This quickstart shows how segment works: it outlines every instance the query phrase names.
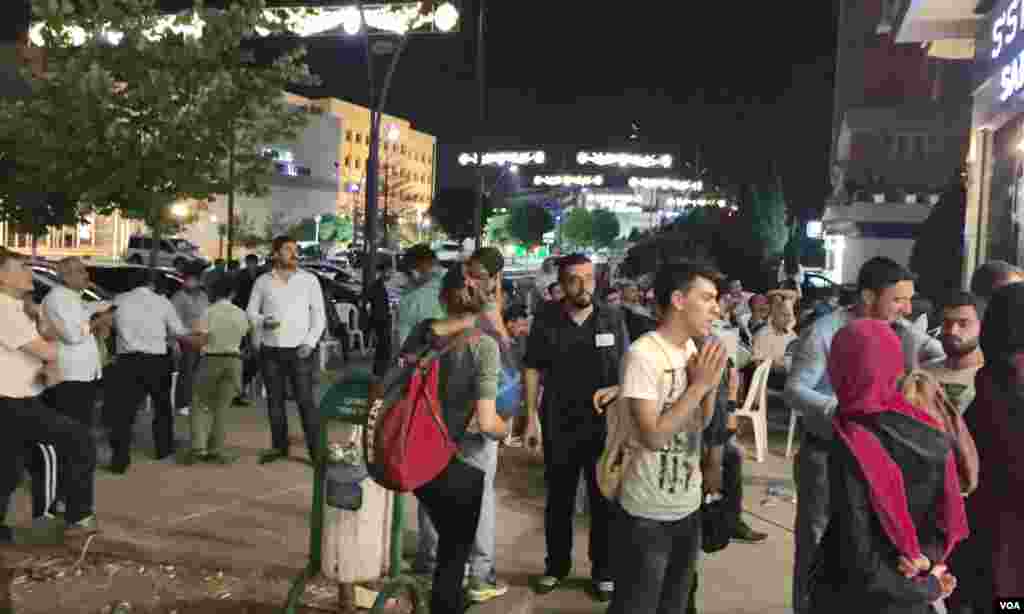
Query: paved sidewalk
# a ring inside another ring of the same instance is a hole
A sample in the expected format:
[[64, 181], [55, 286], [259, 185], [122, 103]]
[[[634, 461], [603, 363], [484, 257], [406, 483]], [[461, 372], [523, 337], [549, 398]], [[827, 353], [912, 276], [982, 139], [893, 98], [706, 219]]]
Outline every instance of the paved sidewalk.
[[[116, 476], [102, 470], [96, 475], [97, 509], [103, 529], [102, 552], [139, 560], [291, 576], [303, 567], [307, 557], [309, 509], [312, 490], [310, 467], [298, 461], [258, 465], [258, 452], [270, 444], [265, 410], [262, 403], [248, 407], [233, 407], [228, 418], [228, 445], [241, 456], [233, 466], [182, 466], [170, 461], [152, 461], [148, 414], [140, 415], [135, 459], [127, 476]], [[782, 614], [788, 611], [793, 548], [792, 529], [795, 505], [776, 499], [763, 506], [766, 486], [781, 483], [791, 486], [790, 462], [775, 451], [761, 464], [749, 460], [746, 465], [746, 519], [753, 528], [771, 535], [762, 545], [735, 544], [705, 560], [701, 581], [701, 613], [721, 613]], [[598, 613], [606, 611], [581, 590], [564, 589], [540, 598], [527, 589], [530, 576], [542, 571], [544, 558], [542, 465], [523, 450], [504, 449], [498, 476], [498, 572], [513, 588], [507, 597], [473, 609], [478, 612]], [[589, 578], [586, 550], [585, 516], [577, 522], [574, 576]], [[16, 498], [14, 523], [23, 527], [29, 523], [29, 499], [23, 491]], [[291, 411], [292, 455], [306, 457], [298, 420]], [[414, 548], [415, 500], [409, 496], [406, 548]], [[188, 435], [188, 420], [179, 416], [176, 426], [179, 441]]]

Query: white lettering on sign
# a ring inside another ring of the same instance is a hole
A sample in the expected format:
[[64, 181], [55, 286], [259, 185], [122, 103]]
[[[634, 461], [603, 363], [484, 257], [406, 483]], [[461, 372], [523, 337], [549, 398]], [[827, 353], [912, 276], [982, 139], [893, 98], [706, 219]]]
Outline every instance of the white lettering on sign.
[[992, 59], [998, 59], [1005, 49], [1014, 42], [1019, 30], [1024, 29], [1024, 19], [1021, 19], [1020, 8], [1020, 0], [1011, 0], [1004, 11], [996, 16], [993, 22], [992, 39], [994, 46], [991, 53]]
[[601, 186], [605, 183], [603, 175], [578, 175], [554, 176], [538, 175], [534, 177], [534, 185], [539, 186]]
[[699, 191], [703, 189], [703, 182], [668, 178], [630, 177], [627, 184], [632, 188], [670, 190], [685, 192], [690, 191]]
[[1020, 601], [1016, 600], [1000, 600], [997, 601], [999, 609], [1002, 611], [1020, 611], [1022, 610]]
[[[487, 166], [522, 165], [535, 164], [544, 164], [546, 159], [545, 151], [535, 151], [533, 152], [492, 152], [484, 153], [482, 157], [482, 165]], [[475, 153], [461, 153], [458, 159], [460, 165], [465, 166], [478, 164], [479, 156]]]
[[601, 166], [613, 166], [650, 168], [655, 167], [672, 168], [673, 156], [666, 154], [662, 155], [596, 152], [580, 151], [577, 156], [577, 162], [581, 165], [591, 164]]
[[1000, 77], [1000, 81], [1001, 91], [999, 97], [1000, 102], [1005, 102], [1024, 88], [1024, 50], [1020, 54], [1003, 67]]

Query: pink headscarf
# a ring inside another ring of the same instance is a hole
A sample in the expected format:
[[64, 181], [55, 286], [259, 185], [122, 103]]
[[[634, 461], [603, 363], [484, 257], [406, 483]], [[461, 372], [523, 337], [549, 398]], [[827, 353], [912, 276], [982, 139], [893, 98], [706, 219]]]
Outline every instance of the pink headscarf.
[[[852, 452], [866, 478], [871, 504], [886, 534], [901, 554], [914, 561], [922, 555], [916, 528], [909, 512], [903, 473], [873, 432], [857, 421], [887, 412], [899, 413], [938, 429], [942, 428], [928, 412], [911, 404], [898, 389], [897, 380], [903, 375], [904, 361], [900, 340], [889, 324], [880, 320], [859, 318], [837, 333], [832, 343], [828, 361], [829, 378], [838, 398], [838, 408], [834, 421], [835, 431]], [[954, 452], [950, 449], [946, 462], [944, 490], [937, 520], [946, 537], [945, 559], [957, 543], [969, 534]]]

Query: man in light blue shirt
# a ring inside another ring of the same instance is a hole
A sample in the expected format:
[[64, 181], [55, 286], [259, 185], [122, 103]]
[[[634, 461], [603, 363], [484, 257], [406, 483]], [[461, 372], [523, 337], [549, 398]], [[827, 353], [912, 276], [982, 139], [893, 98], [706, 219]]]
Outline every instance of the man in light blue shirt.
[[407, 250], [404, 256], [406, 267], [410, 272], [412, 283], [405, 289], [400, 300], [398, 310], [398, 343], [396, 347], [402, 347], [415, 326], [426, 319], [443, 319], [447, 316], [439, 298], [442, 283], [446, 270], [438, 262], [435, 252], [426, 244], [417, 244]]
[[804, 429], [801, 445], [794, 466], [794, 476], [797, 483], [796, 548], [792, 596], [794, 613], [803, 614], [809, 611], [808, 576], [816, 548], [827, 527], [829, 512], [828, 456], [833, 435], [832, 420], [838, 403], [827, 374], [827, 362], [832, 340], [838, 331], [855, 318], [874, 318], [891, 322], [901, 339], [907, 370], [912, 369], [924, 362], [945, 356], [940, 342], [917, 330], [903, 319], [911, 313], [911, 300], [914, 294], [914, 274], [891, 259], [876, 257], [863, 264], [858, 277], [859, 304], [847, 309], [840, 309], [817, 320], [802, 335], [798, 343], [785, 390], [786, 403], [802, 416]]

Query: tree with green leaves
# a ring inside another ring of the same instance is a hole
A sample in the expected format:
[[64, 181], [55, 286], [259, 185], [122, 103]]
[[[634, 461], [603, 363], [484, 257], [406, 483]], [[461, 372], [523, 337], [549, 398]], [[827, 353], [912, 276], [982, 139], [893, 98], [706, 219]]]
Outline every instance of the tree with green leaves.
[[964, 232], [967, 200], [967, 192], [961, 176], [955, 176], [947, 187], [927, 218], [922, 224], [912, 249], [909, 266], [919, 276], [917, 285], [919, 293], [937, 302], [942, 300], [950, 292], [961, 287], [965, 254]]
[[562, 224], [561, 231], [563, 241], [578, 249], [591, 247], [594, 243], [593, 224], [594, 219], [591, 211], [583, 207], [573, 207], [568, 211]]
[[512, 238], [508, 231], [508, 214], [503, 214], [491, 217], [486, 227], [486, 235], [491, 243], [503, 246], [511, 242]]
[[[81, 121], [71, 134], [45, 127], [45, 122], [30, 123], [39, 133], [24, 131], [15, 137], [20, 158], [53, 167], [53, 151], [60, 151], [82, 166], [82, 178], [57, 184], [76, 202], [104, 214], [116, 208], [128, 218], [144, 220], [154, 234], [154, 246], [173, 223], [170, 204], [184, 199], [206, 199], [225, 192], [229, 197], [229, 220], [234, 219], [233, 194], [238, 192], [255, 195], [265, 194], [274, 161], [265, 156], [262, 147], [295, 137], [308, 118], [306, 111], [289, 108], [283, 89], [292, 83], [308, 83], [310, 79], [300, 48], [283, 54], [270, 63], [260, 63], [244, 52], [244, 40], [258, 32], [281, 32], [286, 28], [283, 20], [263, 10], [263, 0], [237, 0], [226, 10], [207, 10], [197, 1], [193, 12], [181, 14], [170, 24], [154, 0], [86, 0], [76, 3], [36, 0], [33, 8], [44, 24], [42, 31], [50, 76], [31, 103], [13, 107], [5, 119], [18, 120], [41, 109], [60, 126], [59, 115], [73, 108]], [[57, 90], [78, 83], [87, 84], [87, 94], [68, 106], [62, 102], [68, 94]], [[77, 46], [69, 34], [71, 26], [85, 31], [86, 44]], [[228, 225], [228, 248], [231, 252], [232, 224]], [[198, 30], [195, 16], [202, 17], [201, 37]], [[33, 151], [23, 157], [24, 146]]]
[[[353, 239], [354, 226], [351, 219], [347, 216], [329, 214], [321, 217], [319, 228], [319, 242], [328, 243], [349, 242]], [[298, 241], [316, 241], [317, 227], [316, 220], [310, 216], [303, 219], [289, 230], [286, 234]]]
[[541, 243], [545, 234], [555, 229], [555, 220], [548, 210], [539, 205], [529, 203], [513, 207], [508, 215], [507, 229], [511, 238], [526, 247], [532, 247]]
[[[428, 215], [441, 230], [453, 241], [461, 241], [473, 236], [473, 214], [477, 198], [476, 191], [471, 188], [446, 188], [440, 190], [435, 196], [428, 211]], [[486, 199], [483, 214], [483, 223], [485, 228], [489, 218], [493, 213], [493, 209], [490, 199]]]
[[621, 232], [621, 226], [618, 216], [612, 211], [605, 209], [597, 209], [592, 212], [592, 237], [594, 247], [601, 249], [610, 248], [614, 246]]

